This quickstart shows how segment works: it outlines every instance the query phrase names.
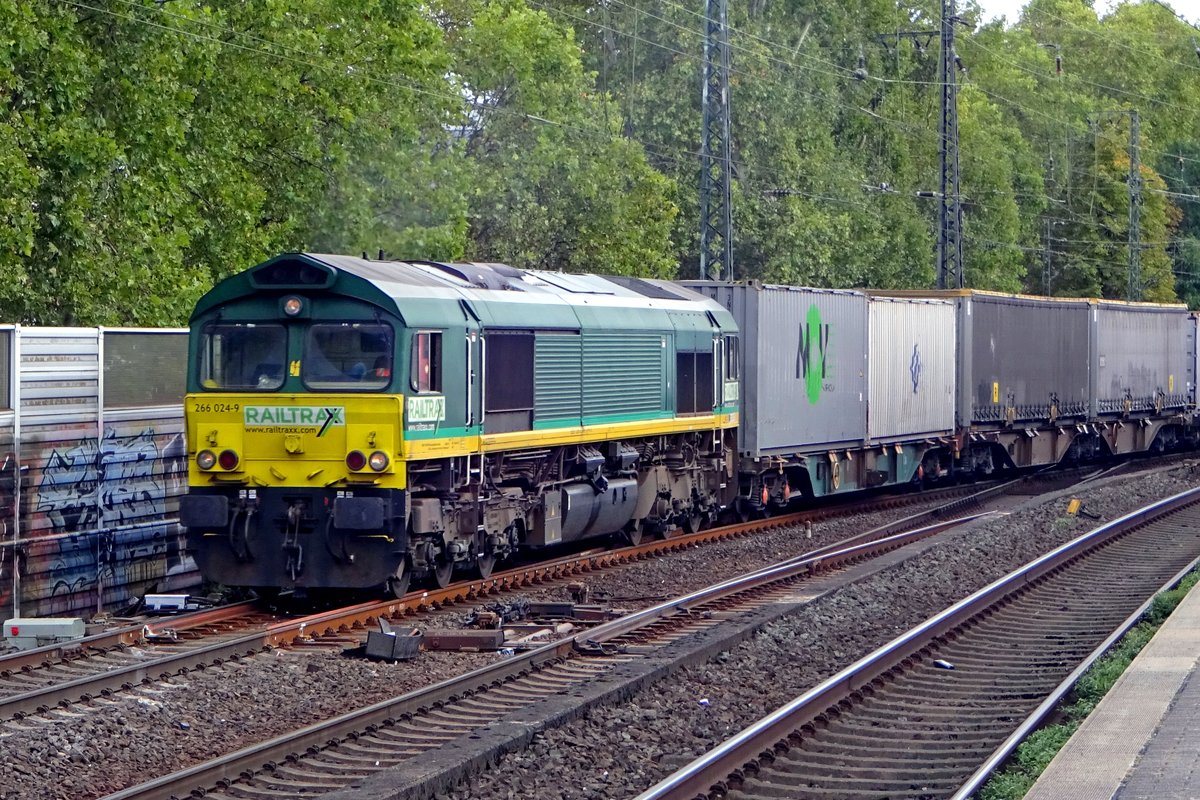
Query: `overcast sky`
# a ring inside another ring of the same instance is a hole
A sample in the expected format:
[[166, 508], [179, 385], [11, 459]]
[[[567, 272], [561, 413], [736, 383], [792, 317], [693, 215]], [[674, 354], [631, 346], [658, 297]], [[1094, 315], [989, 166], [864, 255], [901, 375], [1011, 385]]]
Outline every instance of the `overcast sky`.
[[[1009, 23], [1017, 21], [1021, 10], [1028, 0], [977, 0], [984, 11], [984, 21], [988, 21], [997, 17], [1004, 16]], [[1164, 0], [1174, 10], [1195, 24], [1200, 24], [1200, 0]], [[1101, 13], [1105, 13], [1116, 4], [1115, 0], [1097, 0], [1095, 6]]]

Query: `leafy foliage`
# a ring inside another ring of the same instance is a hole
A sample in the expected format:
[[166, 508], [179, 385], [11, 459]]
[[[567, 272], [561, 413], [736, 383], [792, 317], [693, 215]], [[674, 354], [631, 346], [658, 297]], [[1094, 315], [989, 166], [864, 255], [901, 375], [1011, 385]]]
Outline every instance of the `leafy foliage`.
[[[0, 311], [5, 319], [44, 324], [181, 324], [197, 296], [219, 278], [286, 249], [383, 253], [396, 258], [500, 260], [532, 268], [688, 277], [698, 274], [698, 158], [704, 5], [670, 0], [433, 0], [298, 0], [282, 3], [49, 0], [0, 0], [0, 21], [8, 46], [0, 52]], [[1085, 0], [1031, 0], [1018, 20], [958, 30], [959, 104], [965, 268], [969, 285], [1002, 290], [1125, 296], [1129, 258], [1129, 108], [1140, 115], [1140, 259], [1145, 298], [1200, 303], [1200, 66], [1192, 47], [1195, 32], [1158, 4], [1126, 2], [1102, 18]], [[736, 277], [831, 286], [927, 287], [933, 283], [939, 158], [938, 38], [892, 34], [937, 29], [939, 2], [773, 3], [730, 3]]]
[[674, 186], [647, 164], [638, 143], [619, 137], [605, 119], [609, 97], [595, 93], [593, 77], [584, 73], [579, 49], [569, 28], [559, 28], [548, 15], [517, 3], [488, 2], [458, 10], [467, 15], [451, 24], [451, 47], [464, 95], [473, 101], [463, 133], [465, 154], [472, 164], [470, 211], [471, 237], [475, 256], [525, 267], [665, 276], [673, 275], [670, 247], [671, 224], [678, 212], [670, 199]]

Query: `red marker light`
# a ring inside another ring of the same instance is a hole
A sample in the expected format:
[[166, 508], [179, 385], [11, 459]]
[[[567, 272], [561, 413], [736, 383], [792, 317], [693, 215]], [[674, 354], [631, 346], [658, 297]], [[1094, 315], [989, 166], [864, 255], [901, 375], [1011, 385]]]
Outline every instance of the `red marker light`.
[[235, 451], [227, 449], [221, 452], [218, 458], [218, 463], [222, 470], [232, 470], [238, 466], [239, 460], [239, 456]]

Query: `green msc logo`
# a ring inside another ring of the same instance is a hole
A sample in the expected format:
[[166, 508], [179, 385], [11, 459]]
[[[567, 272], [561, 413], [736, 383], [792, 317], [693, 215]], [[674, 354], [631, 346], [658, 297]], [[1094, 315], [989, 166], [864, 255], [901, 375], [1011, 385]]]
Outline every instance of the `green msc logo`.
[[824, 388], [827, 374], [827, 358], [830, 333], [830, 326], [823, 323], [819, 308], [814, 304], [809, 307], [805, 322], [800, 327], [797, 359], [796, 378], [804, 382], [806, 395], [810, 404], [816, 404]]
[[317, 438], [324, 436], [331, 427], [343, 427], [345, 423], [344, 407], [286, 406], [244, 406], [244, 423], [245, 427], [292, 428], [299, 427], [310, 428], [317, 427]]

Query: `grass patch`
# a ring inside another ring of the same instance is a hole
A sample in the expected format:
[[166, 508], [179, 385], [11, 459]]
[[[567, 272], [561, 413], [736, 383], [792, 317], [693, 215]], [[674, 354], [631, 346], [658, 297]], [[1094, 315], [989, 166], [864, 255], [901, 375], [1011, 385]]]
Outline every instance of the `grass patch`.
[[1186, 576], [1177, 587], [1156, 596], [1140, 622], [1120, 639], [1112, 649], [1087, 670], [1057, 710], [1058, 723], [1044, 726], [1033, 733], [1020, 745], [1001, 771], [995, 773], [976, 795], [981, 800], [1018, 800], [1023, 797], [1052, 759], [1125, 670], [1170, 614], [1200, 579], [1200, 571], [1193, 571]]

